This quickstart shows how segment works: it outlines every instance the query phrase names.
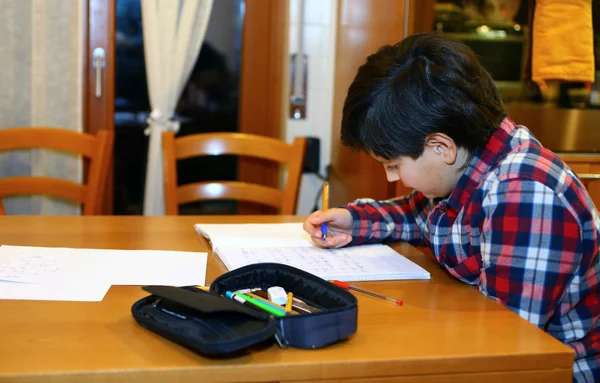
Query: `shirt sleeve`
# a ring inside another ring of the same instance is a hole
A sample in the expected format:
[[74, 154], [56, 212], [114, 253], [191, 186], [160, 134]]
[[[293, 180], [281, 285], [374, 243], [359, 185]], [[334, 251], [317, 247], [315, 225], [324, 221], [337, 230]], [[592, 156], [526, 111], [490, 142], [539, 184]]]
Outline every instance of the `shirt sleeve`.
[[540, 328], [544, 328], [557, 309], [558, 305], [581, 262], [581, 237], [579, 224], [555, 191], [539, 182], [530, 180], [512, 179], [498, 182], [497, 187], [491, 189], [483, 202], [485, 217], [483, 222], [480, 248], [483, 266], [478, 287], [483, 294], [492, 297]]
[[350, 212], [353, 218], [352, 239], [351, 245], [377, 243], [386, 241], [403, 240], [415, 245], [425, 244], [428, 212], [433, 208], [433, 202], [421, 193], [414, 191], [408, 196], [385, 201], [377, 201], [370, 199], [363, 199], [357, 200], [345, 206]]

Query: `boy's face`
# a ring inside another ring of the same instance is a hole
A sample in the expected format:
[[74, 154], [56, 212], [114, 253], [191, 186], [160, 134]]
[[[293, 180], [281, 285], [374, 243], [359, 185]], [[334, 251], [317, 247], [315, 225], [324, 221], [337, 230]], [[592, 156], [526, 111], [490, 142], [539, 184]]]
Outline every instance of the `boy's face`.
[[396, 159], [388, 160], [373, 156], [377, 160], [383, 164], [389, 182], [401, 181], [405, 186], [421, 192], [428, 198], [443, 198], [448, 196], [456, 186], [463, 172], [462, 167], [469, 156], [464, 149], [457, 148], [452, 139], [442, 133], [435, 133], [426, 140], [423, 154], [415, 160], [407, 156], [402, 156]]

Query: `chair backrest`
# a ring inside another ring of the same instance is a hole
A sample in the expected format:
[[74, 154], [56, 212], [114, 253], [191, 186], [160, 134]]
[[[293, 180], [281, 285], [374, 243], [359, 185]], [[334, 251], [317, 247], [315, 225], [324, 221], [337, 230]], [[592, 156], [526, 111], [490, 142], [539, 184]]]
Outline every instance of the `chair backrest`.
[[[173, 132], [164, 132], [163, 139], [166, 213], [170, 215], [178, 215], [178, 205], [195, 201], [220, 199], [252, 202], [270, 206], [279, 209], [280, 214], [291, 215], [295, 214], [306, 145], [306, 138], [296, 138], [292, 144], [273, 138], [256, 135], [237, 133], [202, 133], [176, 138]], [[214, 155], [237, 155], [264, 159], [287, 165], [287, 180], [284, 190], [257, 184], [234, 181], [215, 181], [194, 183], [178, 186], [177, 181], [177, 160], [200, 156], [211, 156]]]
[[1, 201], [2, 197], [18, 195], [48, 195], [65, 199], [83, 205], [83, 215], [100, 215], [113, 144], [113, 133], [105, 130], [100, 131], [97, 135], [76, 132], [60, 128], [32, 127], [20, 127], [0, 130], [0, 151], [23, 149], [50, 149], [78, 154], [89, 160], [87, 179], [83, 184], [57, 178], [33, 176], [11, 177], [0, 179], [0, 214], [4, 214]]

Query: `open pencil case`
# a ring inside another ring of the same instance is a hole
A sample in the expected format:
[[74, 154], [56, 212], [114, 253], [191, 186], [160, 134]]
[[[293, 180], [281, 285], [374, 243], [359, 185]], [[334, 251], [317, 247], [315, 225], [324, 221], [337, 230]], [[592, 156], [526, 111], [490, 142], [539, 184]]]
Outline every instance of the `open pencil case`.
[[[356, 298], [350, 293], [317, 276], [287, 265], [272, 263], [258, 263], [235, 269], [220, 276], [211, 284], [209, 292], [193, 287], [147, 286], [142, 289], [152, 294], [134, 303], [131, 312], [138, 323], [149, 330], [206, 356], [226, 356], [276, 340], [282, 348], [288, 346], [306, 349], [321, 348], [349, 337], [356, 332], [358, 307]], [[224, 296], [225, 292], [257, 288], [264, 291], [273, 286], [280, 286], [310, 308], [310, 312], [298, 312], [281, 317], [275, 316], [249, 304], [243, 304]]]

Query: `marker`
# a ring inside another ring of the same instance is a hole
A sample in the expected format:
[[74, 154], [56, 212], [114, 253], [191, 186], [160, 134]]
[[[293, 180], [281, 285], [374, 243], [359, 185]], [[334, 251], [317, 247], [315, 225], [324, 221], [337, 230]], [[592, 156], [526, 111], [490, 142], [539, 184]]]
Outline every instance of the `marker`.
[[233, 293], [228, 290], [225, 294], [228, 298], [233, 299], [243, 304], [248, 303], [278, 317], [282, 317], [286, 316], [286, 312], [282, 309], [280, 309], [248, 296], [244, 294], [237, 293]]
[[401, 300], [390, 297], [380, 294], [364, 289], [355, 286], [347, 283], [336, 280], [332, 281], [333, 284], [346, 290], [356, 291], [357, 292], [375, 298], [391, 302], [399, 306], [403, 306], [403, 301]]
[[[321, 210], [324, 212], [328, 210], [329, 194], [329, 184], [326, 180], [323, 185], [322, 196], [322, 206]], [[327, 223], [323, 222], [321, 226], [322, 237], [322, 241], [325, 242], [327, 238]]]

